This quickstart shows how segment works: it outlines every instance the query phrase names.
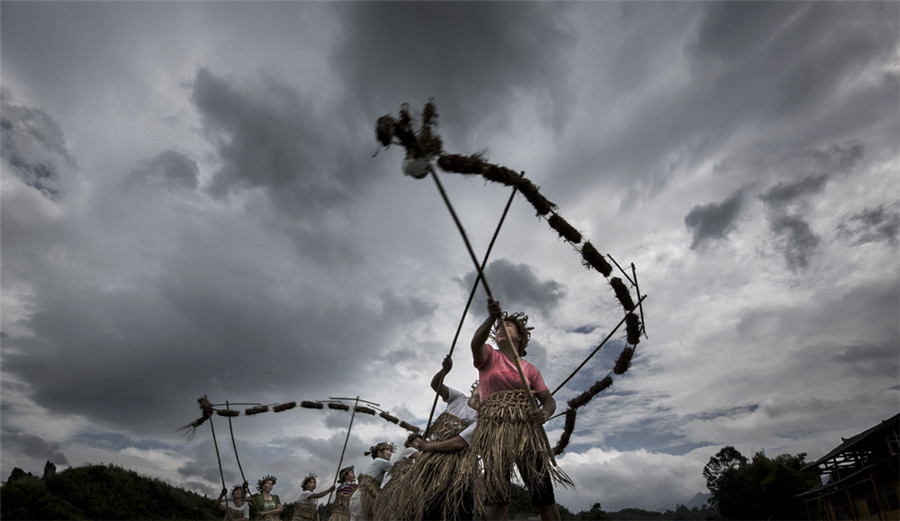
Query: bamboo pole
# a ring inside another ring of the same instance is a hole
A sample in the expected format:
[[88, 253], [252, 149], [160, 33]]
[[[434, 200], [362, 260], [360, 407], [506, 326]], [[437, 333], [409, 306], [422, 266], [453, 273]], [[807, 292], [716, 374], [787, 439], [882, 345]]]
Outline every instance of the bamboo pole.
[[[479, 263], [476, 257], [463, 227], [448, 197], [435, 171], [432, 169], [430, 173], [461, 235], [471, 259], [474, 263], [486, 292], [491, 300], [495, 300]], [[529, 385], [522, 369], [519, 355], [512, 343], [501, 316], [498, 320], [500, 328], [503, 332], [505, 339], [513, 354], [513, 359], [520, 377], [523, 387], [532, 403], [538, 403]], [[556, 466], [556, 461], [545, 430], [541, 428], [543, 434], [542, 439], [548, 454], [554, 466]]]
[[607, 254], [607, 256], [616, 266], [627, 280], [633, 285], [635, 285], [635, 284], [624, 269], [620, 266], [610, 254]]
[[639, 311], [640, 312], [641, 328], [644, 334], [645, 338], [649, 338], [646, 332], [642, 303], [643, 299], [641, 296], [636, 273], [636, 268], [633, 262], [631, 264], [632, 271], [634, 278], [635, 287], [637, 294], [640, 299], [638, 303]]
[[[459, 335], [479, 284], [482, 279], [482, 270], [484, 270], [488, 259], [500, 230], [505, 220], [505, 218], [518, 189], [514, 187], [490, 242], [481, 264], [481, 270], [479, 270], [458, 325], [448, 356], [452, 357]], [[436, 408], [438, 399], [440, 395], [440, 390], [446, 375], [442, 372], [431, 410], [425, 430], [423, 434], [423, 439], [427, 437]]]
[[[378, 406], [379, 404], [360, 399], [358, 395], [354, 400], [354, 405], [350, 421], [338, 465], [333, 484], [336, 484], [338, 479], [343, 460], [344, 455], [351, 431], [357, 407], [360, 401], [364, 402], [371, 405]], [[330, 503], [333, 491], [331, 491], [326, 501], [326, 505]], [[351, 398], [338, 398], [328, 397], [333, 400], [349, 399]]]
[[216, 453], [222, 485], [223, 489], [227, 488], [225, 483], [221, 460], [216, 438], [212, 417], [210, 415], [209, 421], [209, 425], [210, 425]]
[[[236, 460], [241, 474], [242, 479], [242, 483], [246, 483], [247, 481], [244, 474], [239, 458], [234, 435], [233, 430], [231, 417], [229, 415], [228, 420], [229, 428], [234, 451]], [[229, 402], [226, 400], [226, 409], [230, 410]]]

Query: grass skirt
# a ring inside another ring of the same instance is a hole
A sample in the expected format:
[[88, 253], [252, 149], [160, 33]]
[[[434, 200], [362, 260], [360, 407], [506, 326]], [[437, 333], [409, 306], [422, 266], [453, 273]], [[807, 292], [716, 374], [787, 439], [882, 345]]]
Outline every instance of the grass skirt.
[[548, 474], [554, 483], [564, 486], [573, 486], [571, 479], [558, 467], [552, 464], [550, 450], [544, 440], [546, 436], [542, 427], [529, 420], [529, 413], [537, 407], [524, 390], [499, 391], [481, 400], [478, 417], [471, 448], [481, 457], [484, 468], [484, 484], [488, 492], [500, 492], [503, 496], [508, 497], [510, 473], [514, 464], [518, 467], [520, 477], [530, 491], [534, 491]]
[[371, 476], [363, 474], [359, 478], [355, 496], [361, 504], [363, 510], [363, 514], [367, 520], [374, 520], [374, 508], [378, 500], [380, 492], [380, 484]]
[[403, 484], [403, 478], [414, 465], [414, 461], [402, 461], [395, 464], [389, 471], [390, 479], [379, 492], [377, 502], [372, 509], [374, 517], [371, 519], [382, 520], [391, 520], [396, 519], [395, 510], [395, 506], [397, 502], [402, 501], [402, 497], [405, 492]]
[[350, 498], [356, 491], [355, 487], [354, 490], [349, 494], [337, 494], [333, 503], [333, 510], [327, 521], [350, 521], [349, 506]]
[[298, 502], [295, 506], [291, 521], [318, 521], [318, 508], [315, 503], [305, 502]]
[[[417, 457], [415, 463], [400, 478], [394, 476], [382, 492], [375, 514], [377, 520], [417, 521], [422, 520], [428, 507], [440, 510], [442, 519], [446, 521], [456, 519], [468, 493], [474, 500], [475, 509], [480, 509], [484, 490], [477, 458], [469, 446], [462, 450], [454, 452], [424, 452]], [[464, 430], [467, 424], [455, 416], [447, 413], [442, 413], [431, 426], [429, 441], [441, 441], [452, 438]]]

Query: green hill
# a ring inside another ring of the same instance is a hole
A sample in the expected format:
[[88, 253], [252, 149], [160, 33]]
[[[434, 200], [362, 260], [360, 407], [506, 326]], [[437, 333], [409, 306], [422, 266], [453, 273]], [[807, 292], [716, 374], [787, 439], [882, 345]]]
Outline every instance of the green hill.
[[0, 490], [0, 518], [7, 520], [220, 520], [222, 515], [215, 507], [215, 500], [174, 487], [158, 479], [142, 476], [133, 471], [112, 465], [91, 465], [66, 469], [58, 473], [46, 473], [44, 477], [38, 477], [15, 468]]

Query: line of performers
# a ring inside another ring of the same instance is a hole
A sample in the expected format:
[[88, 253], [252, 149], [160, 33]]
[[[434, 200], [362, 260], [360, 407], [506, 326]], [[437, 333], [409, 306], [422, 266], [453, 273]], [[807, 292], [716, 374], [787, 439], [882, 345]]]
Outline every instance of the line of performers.
[[[353, 465], [339, 470], [339, 484], [315, 493], [315, 475], [307, 476], [302, 483], [303, 491], [292, 521], [318, 521], [317, 499], [336, 490], [332, 512], [327, 521], [368, 521], [471, 520], [477, 517], [489, 520], [507, 519], [512, 471], [516, 467], [542, 520], [559, 519], [553, 485], [573, 486], [568, 476], [556, 466], [542, 425], [555, 413], [556, 403], [537, 368], [521, 358], [525, 356], [531, 328], [527, 326], [528, 317], [522, 313], [509, 314], [502, 312], [498, 302], [488, 300], [488, 315], [477, 329], [471, 343], [473, 362], [480, 375], [468, 395], [441, 382], [452, 367], [452, 359], [447, 356], [430, 384], [446, 404], [446, 408], [435, 420], [424, 438], [416, 434], [409, 436], [401, 452], [390, 442], [381, 442], [364, 453], [373, 459], [357, 477]], [[257, 484], [260, 492], [251, 497], [250, 519], [276, 520], [281, 512], [280, 500], [270, 493], [276, 478], [268, 475]], [[519, 357], [522, 373], [539, 405], [530, 398], [514, 361]], [[499, 327], [493, 328], [498, 321], [505, 326], [510, 343]], [[486, 343], [490, 337], [495, 341], [497, 349]]]

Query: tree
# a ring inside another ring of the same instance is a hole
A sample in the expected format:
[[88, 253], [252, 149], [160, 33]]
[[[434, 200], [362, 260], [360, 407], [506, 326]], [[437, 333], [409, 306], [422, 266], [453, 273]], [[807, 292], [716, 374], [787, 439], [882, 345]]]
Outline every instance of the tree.
[[714, 494], [710, 501], [714, 506], [718, 506], [716, 494], [721, 488], [729, 473], [742, 466], [747, 464], [747, 458], [742, 455], [739, 451], [732, 446], [726, 446], [719, 451], [715, 456], [711, 457], [703, 471], [703, 475], [706, 480], [708, 489]]
[[803, 506], [796, 495], [818, 484], [818, 475], [812, 471], [800, 471], [805, 465], [805, 452], [794, 456], [785, 454], [770, 460], [763, 452], [758, 452], [749, 461], [731, 446], [722, 449], [704, 468], [703, 475], [712, 494], [710, 501], [724, 518], [739, 520], [769, 519], [776, 520], [800, 519], [805, 517]]

